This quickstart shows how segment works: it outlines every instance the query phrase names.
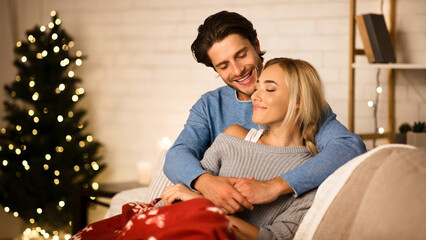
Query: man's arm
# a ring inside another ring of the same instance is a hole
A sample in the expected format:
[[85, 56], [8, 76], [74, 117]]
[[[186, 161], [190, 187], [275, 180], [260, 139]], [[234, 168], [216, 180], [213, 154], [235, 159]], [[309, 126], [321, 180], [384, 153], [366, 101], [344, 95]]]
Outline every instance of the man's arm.
[[336, 115], [332, 111], [329, 105], [323, 117], [322, 125], [316, 136], [316, 143], [319, 150], [319, 153], [310, 160], [302, 165], [288, 172], [281, 175], [281, 176], [292, 188], [297, 196], [317, 187], [330, 175], [336, 170], [350, 160], [355, 157], [366, 152], [366, 148], [365, 145], [359, 136], [350, 132], [336, 119]]

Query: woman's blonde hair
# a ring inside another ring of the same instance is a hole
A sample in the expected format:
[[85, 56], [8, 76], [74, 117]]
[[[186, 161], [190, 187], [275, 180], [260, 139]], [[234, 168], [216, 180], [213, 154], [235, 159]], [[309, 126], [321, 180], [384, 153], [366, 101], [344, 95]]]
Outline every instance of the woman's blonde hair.
[[302, 60], [286, 58], [275, 58], [270, 60], [265, 64], [264, 69], [276, 64], [280, 66], [283, 69], [285, 78], [289, 93], [289, 104], [287, 112], [282, 124], [282, 127], [297, 127], [300, 131], [302, 138], [304, 144], [314, 156], [319, 152], [316, 146], [315, 136], [320, 127], [320, 120], [322, 115], [325, 110], [326, 106], [324, 95], [322, 82], [317, 72], [313, 66], [307, 62]]

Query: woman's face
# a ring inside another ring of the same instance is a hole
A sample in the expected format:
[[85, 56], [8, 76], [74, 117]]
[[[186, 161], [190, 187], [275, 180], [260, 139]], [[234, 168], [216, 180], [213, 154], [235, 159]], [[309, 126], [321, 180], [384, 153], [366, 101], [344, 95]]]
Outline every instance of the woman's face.
[[271, 128], [275, 125], [280, 126], [287, 113], [289, 101], [289, 94], [283, 69], [279, 65], [275, 64], [263, 70], [258, 80], [257, 86], [257, 90], [252, 94], [251, 98], [253, 102], [253, 114], [252, 119], [254, 123], [258, 124], [269, 125]]

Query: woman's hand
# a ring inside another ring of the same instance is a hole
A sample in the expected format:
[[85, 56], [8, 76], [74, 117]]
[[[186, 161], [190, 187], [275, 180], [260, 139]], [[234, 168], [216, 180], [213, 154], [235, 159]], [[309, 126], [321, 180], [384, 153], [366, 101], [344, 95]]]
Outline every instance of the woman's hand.
[[234, 187], [252, 204], [262, 204], [271, 202], [277, 199], [281, 195], [293, 192], [293, 190], [287, 183], [283, 178], [279, 177], [265, 181], [255, 180], [253, 176], [249, 178], [240, 178], [234, 183]]
[[162, 199], [165, 205], [171, 205], [174, 201], [179, 200], [184, 201], [196, 198], [204, 197], [202, 195], [193, 191], [181, 183], [179, 183], [174, 185], [166, 187], [163, 192], [162, 195]]

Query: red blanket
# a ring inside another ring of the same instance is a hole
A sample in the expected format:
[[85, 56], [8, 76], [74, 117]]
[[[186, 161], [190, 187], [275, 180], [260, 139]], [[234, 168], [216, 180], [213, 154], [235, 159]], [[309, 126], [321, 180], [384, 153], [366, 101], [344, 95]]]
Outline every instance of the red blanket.
[[155, 240], [166, 239], [192, 239], [196, 240], [201, 239], [235, 239], [232, 227], [225, 215], [207, 199], [202, 198], [199, 198], [177, 203], [169, 206], [159, 207], [153, 207], [160, 199], [155, 199], [150, 204], [133, 202], [125, 204], [122, 208], [122, 214], [90, 224], [73, 236], [70, 240], [99, 240], [124, 239], [128, 240], [139, 239]]

